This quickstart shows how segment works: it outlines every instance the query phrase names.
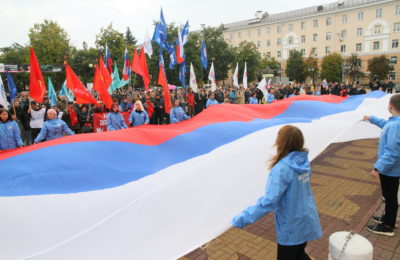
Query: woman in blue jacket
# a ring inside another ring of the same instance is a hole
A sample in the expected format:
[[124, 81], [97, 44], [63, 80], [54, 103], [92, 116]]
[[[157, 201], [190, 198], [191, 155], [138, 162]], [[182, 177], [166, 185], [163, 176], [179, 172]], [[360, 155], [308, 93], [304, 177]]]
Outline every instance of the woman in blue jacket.
[[232, 222], [234, 227], [241, 228], [247, 225], [255, 222], [271, 211], [275, 211], [275, 223], [277, 235], [278, 248], [277, 259], [291, 260], [292, 259], [310, 259], [305, 250], [307, 241], [320, 238], [322, 235], [318, 213], [310, 186], [311, 169], [308, 159], [308, 151], [303, 147], [304, 143], [303, 135], [300, 129], [290, 125], [286, 125], [279, 130], [276, 141], [277, 153], [271, 160], [271, 170], [268, 177], [265, 194], [257, 200], [256, 205], [250, 207], [234, 218]]
[[107, 116], [107, 127], [108, 131], [115, 130], [123, 129], [124, 128], [128, 128], [121, 113], [119, 113], [119, 109], [117, 104], [113, 104], [111, 107], [111, 111]]
[[135, 108], [131, 113], [130, 117], [129, 118], [129, 124], [135, 127], [135, 126], [139, 126], [144, 124], [148, 124], [149, 122], [149, 118], [148, 114], [144, 108], [142, 102], [138, 100], [138, 101], [135, 102]]
[[179, 99], [175, 99], [174, 103], [174, 107], [170, 110], [170, 123], [176, 123], [181, 122], [190, 118], [191, 117], [187, 116], [183, 109], [179, 104]]
[[73, 135], [74, 133], [63, 120], [57, 118], [57, 112], [53, 109], [48, 109], [47, 114], [48, 120], [44, 122], [40, 132], [34, 141], [34, 143], [38, 143], [45, 139], [47, 141], [55, 139], [62, 137], [64, 133], [68, 135]]
[[20, 147], [24, 145], [20, 135], [20, 131], [18, 125], [14, 120], [10, 120], [10, 118], [7, 110], [1, 107], [0, 112], [0, 150], [4, 150], [13, 149]]

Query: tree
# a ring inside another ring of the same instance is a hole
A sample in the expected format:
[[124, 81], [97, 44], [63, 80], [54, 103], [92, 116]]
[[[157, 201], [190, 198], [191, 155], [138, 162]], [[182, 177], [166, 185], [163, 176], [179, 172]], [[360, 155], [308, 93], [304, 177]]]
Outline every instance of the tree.
[[[280, 63], [273, 57], [272, 58], [265, 55], [264, 55], [262, 59], [260, 60], [259, 65], [259, 70], [260, 70], [259, 74], [274, 74], [274, 76], [278, 75], [280, 73], [281, 67]], [[260, 80], [260, 77], [257, 79]]]
[[307, 77], [311, 77], [314, 83], [315, 78], [318, 76], [319, 71], [318, 62], [317, 58], [313, 57], [315, 54], [315, 48], [312, 48], [312, 50], [309, 57], [305, 60], [305, 76]]
[[44, 22], [39, 24], [34, 24], [33, 28], [29, 29], [29, 34], [30, 44], [34, 49], [40, 63], [41, 64], [51, 65], [52, 64], [63, 64], [65, 57], [69, 55], [71, 49], [70, 48], [69, 39], [67, 34], [63, 28], [61, 28], [59, 24], [53, 21], [49, 20], [44, 20]]
[[321, 66], [321, 78], [325, 79], [330, 82], [341, 82], [342, 78], [342, 69], [343, 59], [340, 54], [336, 53], [332, 53], [332, 54], [327, 55], [323, 58]]
[[304, 82], [305, 78], [305, 63], [301, 52], [296, 50], [291, 50], [287, 62], [286, 73], [290, 80], [294, 80], [298, 82]]
[[74, 49], [71, 54], [68, 61], [70, 65], [73, 69], [75, 73], [79, 76], [82, 82], [86, 83], [93, 82], [94, 72], [94, 67], [100, 54], [99, 50], [93, 48], [89, 48], [84, 42], [83, 49], [78, 50]]
[[127, 45], [130, 46], [136, 46], [137, 42], [137, 39], [133, 36], [129, 27], [127, 27], [127, 29], [125, 33], [125, 40]]
[[382, 56], [371, 58], [368, 62], [368, 71], [370, 71], [371, 78], [377, 80], [383, 80], [387, 78], [389, 73], [391, 70], [390, 63], [389, 65], [390, 60], [383, 55], [380, 55]]
[[236, 63], [239, 63], [239, 81], [242, 81], [245, 61], [247, 64], [247, 69], [248, 81], [250, 82], [258, 79], [258, 75], [260, 72], [260, 63], [261, 55], [256, 45], [252, 42], [242, 41], [238, 47], [233, 48], [233, 53], [235, 56], [235, 60], [230, 66], [235, 69]]
[[[23, 46], [17, 43], [15, 43], [8, 47], [0, 48], [0, 63], [17, 65], [24, 66], [28, 66], [29, 62], [29, 46]], [[25, 86], [29, 84], [29, 73], [16, 73], [12, 75], [18, 91], [23, 91]], [[4, 76], [3, 80], [6, 81], [6, 79]]]
[[353, 82], [356, 81], [356, 77], [358, 76], [362, 76], [362, 72], [360, 71], [361, 65], [361, 59], [359, 59], [357, 54], [352, 52], [351, 57], [350, 57], [345, 60], [346, 67], [348, 68], [346, 72], [347, 76], [351, 76]]
[[116, 31], [113, 27], [111, 22], [106, 28], [101, 28], [100, 33], [96, 35], [96, 39], [95, 43], [97, 49], [101, 50], [104, 59], [106, 44], [110, 52], [113, 62], [116, 62], [121, 69], [123, 67], [124, 55], [125, 49], [127, 46], [123, 33]]

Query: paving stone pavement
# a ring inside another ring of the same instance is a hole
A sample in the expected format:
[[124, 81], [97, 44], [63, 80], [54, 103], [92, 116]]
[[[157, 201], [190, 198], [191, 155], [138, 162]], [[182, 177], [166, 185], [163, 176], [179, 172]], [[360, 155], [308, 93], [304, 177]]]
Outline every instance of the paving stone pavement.
[[[374, 244], [374, 259], [400, 259], [400, 235], [395, 231], [395, 236], [391, 238], [372, 234], [366, 230], [365, 226], [372, 215], [380, 214], [383, 209], [379, 180], [370, 177], [370, 171], [376, 158], [378, 139], [366, 139], [348, 142], [332, 144], [322, 153], [312, 161], [311, 165], [313, 172], [311, 183], [320, 217], [323, 234], [323, 238], [308, 242], [306, 250], [314, 260], [327, 259], [328, 255], [328, 239], [331, 234], [338, 231], [348, 231], [352, 230], [366, 237]], [[231, 228], [218, 237], [178, 259], [180, 260], [225, 260], [255, 260], [276, 259], [276, 239], [273, 213], [270, 213], [257, 222], [242, 229]]]

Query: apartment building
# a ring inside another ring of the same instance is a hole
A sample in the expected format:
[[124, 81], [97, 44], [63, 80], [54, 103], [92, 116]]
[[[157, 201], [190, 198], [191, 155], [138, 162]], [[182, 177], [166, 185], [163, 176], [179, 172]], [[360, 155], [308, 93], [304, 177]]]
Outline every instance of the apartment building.
[[345, 59], [355, 53], [359, 57], [361, 75], [356, 79], [364, 83], [369, 81], [370, 76], [367, 70], [368, 60], [375, 56], [384, 54], [389, 58], [394, 69], [390, 74], [390, 79], [400, 85], [400, 48], [399, 44], [400, 38], [400, 0], [348, 0], [324, 5], [315, 6], [272, 15], [267, 12], [257, 11], [254, 18], [238, 22], [223, 24], [227, 29], [224, 34], [225, 40], [236, 46], [243, 41], [247, 41], [255, 43], [261, 53], [270, 57], [274, 57], [280, 62], [284, 71], [290, 50], [295, 49], [302, 52], [305, 57], [312, 56], [317, 57], [320, 63], [325, 55], [335, 52], [340, 53]]

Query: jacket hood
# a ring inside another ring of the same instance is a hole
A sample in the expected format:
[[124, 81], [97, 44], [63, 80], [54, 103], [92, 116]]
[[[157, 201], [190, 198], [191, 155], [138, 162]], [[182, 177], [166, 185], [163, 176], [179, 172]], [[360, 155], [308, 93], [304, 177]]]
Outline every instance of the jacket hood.
[[310, 171], [311, 170], [310, 165], [310, 163], [308, 159], [308, 151], [302, 151], [304, 152], [296, 151], [290, 153], [281, 160], [290, 167], [294, 169], [298, 174], [302, 174]]

